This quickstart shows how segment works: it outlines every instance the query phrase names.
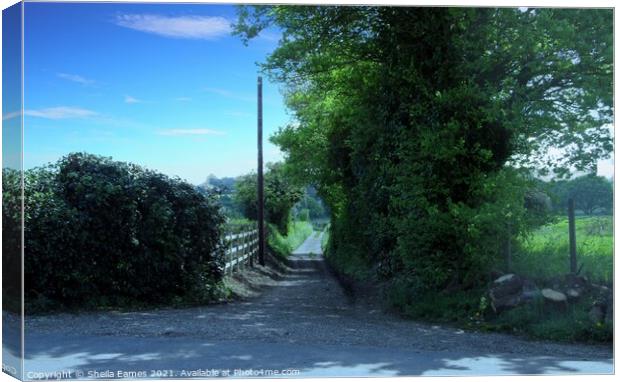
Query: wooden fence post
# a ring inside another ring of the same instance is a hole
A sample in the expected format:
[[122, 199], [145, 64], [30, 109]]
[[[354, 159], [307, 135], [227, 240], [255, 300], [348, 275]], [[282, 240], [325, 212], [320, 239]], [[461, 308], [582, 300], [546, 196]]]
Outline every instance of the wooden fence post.
[[570, 257], [570, 273], [575, 274], [577, 273], [576, 233], [575, 226], [574, 199], [570, 198], [568, 200], [568, 209], [569, 231], [569, 235]]

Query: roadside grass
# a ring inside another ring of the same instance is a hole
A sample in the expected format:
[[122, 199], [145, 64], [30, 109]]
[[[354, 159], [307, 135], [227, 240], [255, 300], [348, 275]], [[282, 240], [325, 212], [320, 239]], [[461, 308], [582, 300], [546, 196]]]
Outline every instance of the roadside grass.
[[541, 301], [517, 307], [504, 313], [493, 319], [487, 321], [484, 325], [487, 330], [491, 330], [521, 334], [534, 339], [568, 342], [599, 343], [613, 343], [613, 325], [603, 322], [594, 323], [590, 320], [588, 312], [593, 302], [589, 299], [577, 303], [562, 307], [553, 307], [545, 306]]
[[323, 235], [321, 241], [321, 248], [324, 254], [327, 252], [328, 245], [330, 236], [329, 224], [327, 224], [324, 229], [323, 231]]
[[253, 226], [256, 227], [256, 221], [254, 221], [244, 218], [231, 218], [233, 219], [228, 219], [224, 225], [224, 230], [230, 232], [234, 232], [245, 228], [249, 226]]
[[[568, 273], [569, 269], [569, 253], [568, 220], [564, 218], [557, 222], [543, 226], [528, 237], [521, 239], [513, 257], [513, 272], [535, 279], [545, 279]], [[586, 217], [577, 217], [575, 224], [576, 228], [577, 256], [578, 267], [583, 266], [581, 273], [594, 282], [608, 284], [613, 283], [613, 221], [612, 216], [588, 216]]]
[[425, 296], [413, 295], [398, 287], [389, 288], [386, 295], [389, 305], [408, 318], [439, 324], [445, 324], [464, 329], [485, 332], [499, 332], [519, 335], [531, 339], [571, 343], [590, 343], [613, 344], [613, 326], [604, 322], [594, 323], [590, 320], [588, 313], [593, 301], [589, 298], [563, 307], [548, 307], [541, 300], [498, 314], [494, 313], [490, 308], [485, 289], [480, 289], [447, 293], [430, 293]]
[[307, 221], [293, 221], [289, 224], [289, 228], [286, 236], [284, 236], [278, 231], [276, 227], [270, 224], [269, 227], [269, 234], [267, 239], [267, 243], [274, 253], [281, 258], [285, 258], [289, 256], [291, 252], [305, 241], [313, 232], [313, 228], [311, 223]]
[[[411, 286], [404, 281], [395, 280], [387, 289], [387, 302], [406, 317], [480, 331], [513, 333], [533, 339], [575, 343], [613, 343], [613, 325], [602, 322], [594, 323], [588, 315], [595, 301], [591, 296], [585, 296], [578, 302], [562, 307], [549, 307], [538, 301], [497, 314], [491, 310], [486, 288], [446, 293], [430, 293], [425, 296], [415, 294]], [[568, 220], [563, 218], [555, 222], [541, 227], [528, 237], [520, 239], [513, 256], [513, 272], [545, 285], [543, 281], [569, 273]], [[611, 216], [589, 216], [576, 218], [576, 230], [578, 265], [584, 264], [581, 273], [596, 283], [611, 285], [613, 281], [613, 222]]]

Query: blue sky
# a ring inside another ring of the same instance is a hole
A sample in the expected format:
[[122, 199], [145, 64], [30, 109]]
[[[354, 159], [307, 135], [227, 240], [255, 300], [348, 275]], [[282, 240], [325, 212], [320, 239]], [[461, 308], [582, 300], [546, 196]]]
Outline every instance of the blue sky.
[[[24, 167], [29, 168], [51, 162], [70, 152], [81, 151], [109, 156], [117, 160], [134, 162], [170, 175], [177, 175], [193, 183], [200, 183], [211, 173], [220, 176], [238, 176], [256, 168], [256, 91], [257, 65], [277, 46], [277, 31], [268, 31], [245, 47], [237, 37], [230, 36], [230, 23], [236, 19], [234, 6], [202, 4], [93, 4], [25, 3]], [[264, 110], [265, 162], [279, 160], [282, 154], [267, 139], [277, 128], [290, 122], [277, 86], [264, 77]]]
[[2, 125], [2, 164], [4, 168], [21, 169], [21, 119], [19, 113], [21, 106], [21, 97], [19, 97], [21, 90], [21, 86], [22, 70], [20, 58], [21, 46], [19, 36], [22, 27], [21, 22], [21, 10], [19, 5], [15, 5], [3, 10], [2, 37], [2, 92], [4, 96], [2, 98], [3, 118]]
[[[112, 157], [117, 160], [134, 162], [170, 175], [177, 175], [195, 184], [203, 182], [210, 173], [219, 176], [238, 176], [256, 168], [256, 81], [258, 66], [276, 46], [279, 35], [274, 29], [268, 31], [244, 46], [238, 38], [230, 35], [230, 23], [236, 19], [235, 6], [207, 4], [47, 3], [27, 2], [25, 6], [24, 101], [24, 168], [30, 168], [54, 161], [70, 152], [83, 151]], [[283, 155], [266, 139], [280, 127], [290, 122], [278, 86], [264, 78], [264, 112], [265, 162], [278, 161]], [[19, 99], [3, 100], [3, 140], [10, 141], [19, 140]], [[613, 158], [599, 162], [598, 173], [608, 177], [613, 175]], [[18, 168], [18, 154], [5, 151], [2, 162]], [[17, 61], [4, 60], [3, 71], [19, 70]], [[5, 76], [5, 87], [10, 88], [20, 84], [9, 80], [20, 76]], [[3, 43], [9, 50], [18, 46], [5, 38]]]

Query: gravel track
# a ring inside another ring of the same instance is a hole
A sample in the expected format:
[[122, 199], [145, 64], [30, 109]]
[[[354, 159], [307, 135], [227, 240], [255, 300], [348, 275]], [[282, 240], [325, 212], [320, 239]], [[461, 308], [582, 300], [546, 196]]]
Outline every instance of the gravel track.
[[[365, 348], [399, 350], [422, 354], [426, 352], [458, 354], [464, 357], [476, 357], [496, 355], [518, 359], [532, 357], [556, 357], [573, 361], [586, 360], [602, 361], [611, 366], [612, 349], [605, 346], [575, 345], [531, 341], [505, 334], [468, 332], [453, 328], [410, 321], [382, 311], [380, 307], [352, 302], [329, 271], [321, 255], [303, 253], [297, 250], [290, 260], [291, 269], [286, 276], [264, 292], [260, 297], [245, 301], [185, 309], [166, 309], [138, 312], [105, 312], [35, 316], [26, 318], [26, 355], [29, 348], [28, 342], [49, 336], [61, 337], [84, 336], [91, 338], [111, 337], [124, 341], [143, 338], [178, 340], [184, 339], [249, 343], [300, 345], [308, 348], [326, 346], [341, 349]], [[303, 246], [316, 248], [316, 240], [320, 244], [320, 235], [312, 235]]]

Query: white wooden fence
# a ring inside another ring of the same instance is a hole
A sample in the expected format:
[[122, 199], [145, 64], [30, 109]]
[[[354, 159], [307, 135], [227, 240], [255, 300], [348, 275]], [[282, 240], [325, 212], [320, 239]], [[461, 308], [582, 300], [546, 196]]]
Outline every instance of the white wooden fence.
[[225, 241], [227, 246], [225, 252], [225, 263], [224, 272], [232, 274], [235, 270], [239, 270], [244, 264], [250, 263], [256, 259], [258, 252], [258, 230], [250, 225], [241, 229], [241, 231], [233, 233], [229, 233], [225, 235]]

